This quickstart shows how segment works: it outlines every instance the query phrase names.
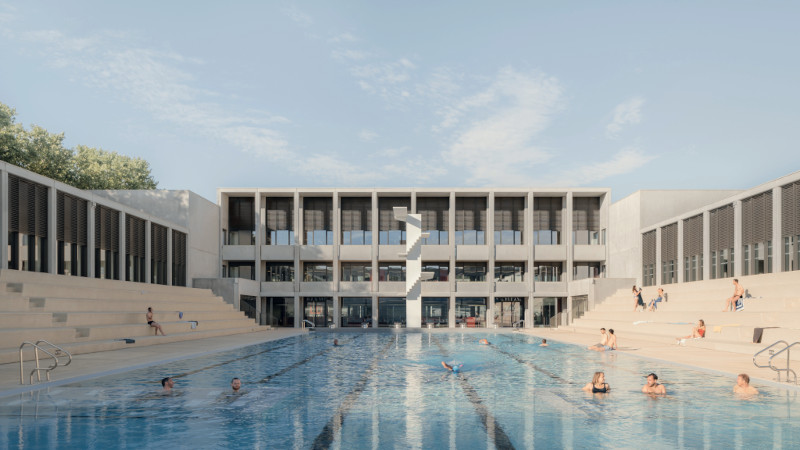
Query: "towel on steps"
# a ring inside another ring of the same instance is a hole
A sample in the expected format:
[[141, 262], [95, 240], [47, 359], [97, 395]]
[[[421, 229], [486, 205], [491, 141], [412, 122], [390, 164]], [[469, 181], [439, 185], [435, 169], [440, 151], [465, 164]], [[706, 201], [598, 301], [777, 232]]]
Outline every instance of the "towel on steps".
[[721, 333], [724, 326], [725, 327], [738, 327], [742, 325], [738, 324], [726, 324], [724, 325], [719, 325], [714, 327], [714, 332], [717, 333]]

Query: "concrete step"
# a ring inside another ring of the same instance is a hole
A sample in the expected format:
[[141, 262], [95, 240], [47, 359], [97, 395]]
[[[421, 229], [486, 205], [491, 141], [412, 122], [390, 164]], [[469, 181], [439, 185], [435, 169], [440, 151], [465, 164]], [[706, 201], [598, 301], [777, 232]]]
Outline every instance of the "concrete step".
[[800, 324], [800, 311], [796, 312], [751, 312], [747, 311], [732, 313], [715, 312], [711, 313], [703, 312], [672, 311], [640, 312], [618, 312], [602, 310], [596, 310], [585, 313], [577, 322], [585, 319], [603, 321], [612, 320], [632, 323], [640, 321], [647, 321], [659, 323], [682, 322], [688, 322], [695, 323], [698, 319], [702, 319], [708, 324], [714, 323], [716, 324], [737, 323], [744, 325], [761, 326], [777, 326], [790, 327], [796, 324]]
[[158, 300], [166, 298], [178, 300], [215, 301], [219, 298], [205, 293], [196, 294], [191, 290], [183, 292], [154, 292], [147, 290], [145, 285], [139, 290], [102, 288], [92, 287], [73, 287], [53, 285], [44, 285], [24, 284], [19, 291], [4, 292], [6, 296], [19, 295], [26, 297], [53, 297], [99, 299], [129, 299]]
[[0, 349], [17, 348], [25, 341], [35, 342], [42, 339], [46, 340], [53, 343], [71, 343], [77, 341], [77, 330], [74, 328], [61, 327], [57, 328], [6, 328], [0, 329]]
[[[155, 335], [155, 329], [146, 324], [120, 324], [118, 325], [98, 325], [75, 328], [78, 341], [85, 340], [90, 340], [94, 341], [98, 340], [132, 338], [143, 337]], [[187, 321], [166, 322], [160, 324], [167, 335], [174, 333], [180, 333], [195, 332], [201, 330], [210, 330], [230, 328], [248, 327], [256, 323], [251, 319], [243, 318], [245, 319], [231, 319], [198, 321], [196, 328], [192, 329], [193, 322]]]
[[[762, 312], [795, 310], [800, 310], [800, 301], [797, 297], [791, 298], [746, 298], [744, 302], [745, 311], [757, 311]], [[725, 305], [725, 299], [720, 300], [690, 301], [673, 301], [660, 303], [658, 307], [658, 312], [671, 311], [680, 311], [717, 312], [721, 311]], [[625, 302], [619, 301], [602, 302], [598, 308], [604, 311], [625, 312], [633, 312], [633, 306], [634, 304], [632, 300], [625, 300]]]
[[[97, 311], [99, 312], [83, 312], [53, 313], [53, 322], [59, 326], [84, 326], [100, 324], [110, 325], [123, 324], [146, 324], [145, 313], [140, 311], [112, 312]], [[155, 321], [162, 323], [170, 321], [197, 320], [243, 319], [247, 317], [243, 312], [231, 309], [219, 311], [185, 311], [182, 318], [178, 318], [178, 311], [160, 311], [154, 314]]]
[[152, 307], [157, 314], [161, 309], [170, 311], [179, 310], [185, 313], [189, 311], [228, 311], [233, 310], [233, 306], [220, 300], [215, 302], [172, 301], [166, 300], [153, 301], [131, 300], [117, 300], [113, 301], [94, 299], [50, 298], [31, 298], [27, 310], [33, 312], [66, 312], [107, 311], [111, 309], [127, 311], [138, 310], [146, 312], [147, 307]]
[[[691, 334], [692, 329], [697, 323], [676, 324], [662, 323], [642, 323], [635, 325], [628, 321], [588, 320], [584, 322], [574, 324], [575, 329], [582, 329], [586, 331], [597, 330], [601, 327], [608, 329], [614, 329], [618, 336], [629, 334], [638, 334], [651, 336], [655, 338], [669, 338], [674, 339]], [[754, 326], [744, 326], [740, 324], [719, 324], [719, 332], [715, 331], [717, 325], [706, 321], [706, 337], [718, 341], [752, 343]]]
[[11, 328], [42, 328], [52, 326], [53, 322], [53, 313], [47, 313], [13, 312], [0, 312], [0, 329]]
[[[261, 331], [267, 331], [269, 327], [250, 325], [252, 326], [222, 329], [193, 331], [171, 334], [164, 336], [143, 336], [134, 338], [136, 343], [129, 344], [117, 339], [83, 342], [69, 343], [60, 346], [73, 355], [128, 348], [154, 345], [191, 340]], [[14, 363], [19, 364], [19, 353], [18, 349], [0, 349], [0, 364]], [[34, 359], [34, 352], [26, 348], [23, 357], [24, 362]], [[43, 367], [50, 365], [51, 358], [44, 358], [40, 352], [40, 362]], [[26, 380], [32, 366], [27, 362], [24, 367]], [[62, 364], [66, 362], [66, 357], [58, 357]], [[57, 378], [57, 369], [52, 372], [52, 377]]]

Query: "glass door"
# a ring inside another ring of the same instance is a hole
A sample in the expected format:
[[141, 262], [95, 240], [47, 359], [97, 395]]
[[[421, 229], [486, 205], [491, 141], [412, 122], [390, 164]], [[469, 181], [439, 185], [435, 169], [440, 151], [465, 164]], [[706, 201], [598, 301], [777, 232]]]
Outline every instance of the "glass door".
[[501, 327], [512, 327], [514, 323], [520, 321], [524, 316], [524, 299], [520, 297], [496, 297], [495, 302], [494, 323]]

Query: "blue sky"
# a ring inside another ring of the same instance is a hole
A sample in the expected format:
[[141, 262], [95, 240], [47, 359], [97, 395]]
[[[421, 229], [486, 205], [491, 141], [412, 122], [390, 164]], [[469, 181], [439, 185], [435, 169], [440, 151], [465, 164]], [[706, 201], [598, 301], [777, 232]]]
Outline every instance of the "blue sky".
[[161, 189], [190, 189], [214, 201], [216, 187], [381, 187], [582, 186], [611, 187], [615, 201], [639, 189], [745, 189], [800, 169], [800, 87], [800, 2], [659, 2], [469, 2], [329, 2], [153, 2], [64, 1], [0, 2], [0, 101], [16, 108], [19, 122], [65, 133], [67, 146], [84, 144], [148, 159]]

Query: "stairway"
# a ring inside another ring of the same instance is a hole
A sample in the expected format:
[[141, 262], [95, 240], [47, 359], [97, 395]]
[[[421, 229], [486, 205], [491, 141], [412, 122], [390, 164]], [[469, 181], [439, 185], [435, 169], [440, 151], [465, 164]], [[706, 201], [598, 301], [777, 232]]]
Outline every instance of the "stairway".
[[[707, 329], [705, 338], [686, 340], [683, 345], [723, 351], [752, 354], [774, 341], [782, 339], [791, 342], [800, 340], [800, 271], [740, 277], [740, 283], [746, 290], [744, 310], [736, 312], [721, 312], [727, 299], [734, 293], [732, 278], [666, 285], [662, 286], [666, 292], [667, 300], [660, 303], [657, 312], [633, 312], [635, 300], [630, 289], [622, 289], [607, 298], [568, 327], [577, 332], [598, 334], [601, 327], [614, 329], [618, 337], [620, 347], [634, 346], [637, 339], [668, 343], [675, 343], [676, 337], [689, 335], [699, 319], [704, 319]], [[643, 297], [646, 303], [656, 296], [657, 286], [643, 288]], [[754, 330], [758, 327], [764, 328], [761, 343], [753, 343]]]
[[[19, 346], [25, 341], [47, 340], [74, 354], [97, 352], [135, 346], [151, 345], [266, 330], [208, 290], [27, 272], [12, 270], [0, 270], [0, 364], [19, 361]], [[148, 306], [153, 308], [155, 321], [161, 324], [167, 336], [154, 336], [155, 329], [147, 325], [145, 315]], [[34, 352], [25, 350], [24, 359], [31, 359]], [[126, 343], [125, 339], [133, 339], [136, 343]]]

